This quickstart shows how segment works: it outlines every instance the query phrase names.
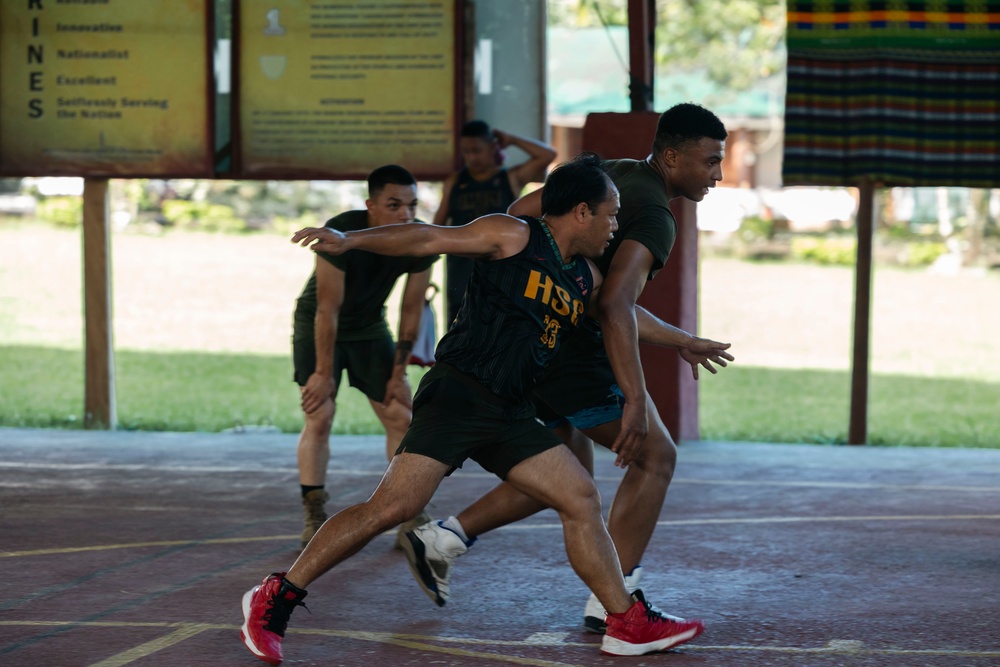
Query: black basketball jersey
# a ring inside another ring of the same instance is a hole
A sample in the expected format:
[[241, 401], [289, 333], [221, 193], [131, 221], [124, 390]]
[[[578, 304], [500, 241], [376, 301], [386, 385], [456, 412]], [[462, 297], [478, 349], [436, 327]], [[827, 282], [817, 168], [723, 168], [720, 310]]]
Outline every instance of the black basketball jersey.
[[448, 209], [452, 227], [466, 224], [481, 216], [493, 213], [504, 213], [516, 197], [511, 188], [507, 170], [503, 167], [492, 177], [484, 181], [476, 181], [466, 167], [459, 172], [450, 194]]
[[524, 217], [530, 229], [529, 243], [519, 254], [500, 260], [475, 262], [474, 272], [455, 322], [437, 346], [436, 358], [477, 379], [499, 397], [513, 402], [525, 399], [543, 368], [555, 354], [565, 334], [583, 322], [593, 287], [593, 278], [588, 264], [581, 256], [564, 265], [545, 224], [536, 218]]

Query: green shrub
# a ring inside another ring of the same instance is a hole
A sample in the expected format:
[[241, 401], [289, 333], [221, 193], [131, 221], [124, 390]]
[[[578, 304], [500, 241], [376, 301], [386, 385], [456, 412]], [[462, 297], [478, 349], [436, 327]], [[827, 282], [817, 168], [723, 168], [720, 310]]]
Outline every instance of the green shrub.
[[904, 255], [905, 259], [904, 262], [906, 266], [915, 267], [927, 266], [931, 264], [942, 255], [947, 253], [947, 248], [945, 244], [938, 242], [925, 241], [923, 242], [915, 242], [908, 244]]
[[856, 256], [855, 248], [856, 243], [853, 239], [815, 238], [793, 238], [792, 245], [792, 257], [803, 261], [816, 263], [824, 265], [839, 265], [850, 266], [854, 264]]
[[229, 206], [204, 202], [195, 202], [183, 200], [168, 200], [163, 203], [163, 215], [172, 224], [178, 227], [213, 232], [238, 232], [247, 231], [248, 227], [245, 221], [237, 216], [233, 208]]
[[773, 220], [768, 220], [758, 216], [748, 216], [743, 219], [738, 230], [739, 236], [744, 242], [751, 242], [759, 240], [772, 238], [774, 233], [774, 224]]
[[322, 227], [325, 221], [320, 219], [314, 212], [306, 212], [296, 218], [291, 218], [283, 216], [276, 216], [271, 219], [271, 230], [285, 236], [290, 236], [295, 232], [305, 227]]
[[42, 199], [38, 202], [35, 215], [39, 219], [61, 227], [79, 227], [82, 223], [82, 212], [83, 208], [82, 197], [76, 196], [54, 196]]

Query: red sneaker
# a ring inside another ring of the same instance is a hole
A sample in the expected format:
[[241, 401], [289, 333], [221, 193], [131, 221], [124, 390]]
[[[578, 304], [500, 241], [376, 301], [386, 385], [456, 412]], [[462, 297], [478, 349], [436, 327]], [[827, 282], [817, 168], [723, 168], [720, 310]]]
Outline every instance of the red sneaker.
[[686, 620], [670, 616], [651, 610], [640, 590], [636, 590], [632, 596], [637, 600], [624, 614], [607, 614], [606, 619], [607, 628], [601, 647], [601, 652], [608, 655], [635, 656], [664, 650], [695, 638], [704, 631], [704, 623], [699, 620]]
[[243, 597], [242, 606], [244, 621], [240, 631], [241, 640], [253, 654], [261, 660], [271, 665], [278, 665], [283, 661], [282, 642], [291, 612], [298, 606], [305, 606], [302, 601], [307, 593], [285, 581], [283, 572], [272, 574], [265, 578], [261, 584], [247, 591]]

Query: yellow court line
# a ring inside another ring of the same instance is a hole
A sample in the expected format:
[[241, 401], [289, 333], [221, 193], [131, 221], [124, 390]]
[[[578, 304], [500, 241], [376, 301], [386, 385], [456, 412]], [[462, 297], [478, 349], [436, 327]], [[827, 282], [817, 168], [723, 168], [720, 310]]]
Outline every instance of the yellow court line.
[[[968, 486], [902, 484], [887, 484], [844, 482], [800, 481], [733, 480], [693, 479], [676, 478], [671, 483], [729, 486], [769, 486], [807, 488], [811, 487], [822, 488], [897, 490], [933, 492], [938, 491], [953, 491], [983, 493], [1000, 493], [1000, 486], [990, 486], [986, 487]], [[618, 478], [597, 478], [610, 481]]]
[[121, 667], [137, 660], [184, 641], [203, 632], [207, 627], [199, 625], [193, 625], [180, 628], [171, 633], [140, 645], [89, 666], [90, 667]]
[[85, 552], [135, 548], [182, 546], [193, 546], [203, 544], [236, 544], [260, 541], [297, 540], [301, 537], [297, 535], [283, 535], [210, 539], [202, 540], [181, 540], [128, 543], [45, 549], [21, 551], [0, 552], [0, 558]]
[[898, 516], [886, 515], [875, 515], [871, 516], [841, 516], [819, 517], [785, 517], [735, 518], [680, 520], [660, 521], [657, 525], [670, 525], [674, 526], [691, 525], [750, 524], [778, 523], [851, 522], [886, 521], [898, 522], [913, 521], [960, 521], [983, 520], [1000, 520], [1000, 515], [902, 515]]
[[[1000, 520], [1000, 515], [876, 515], [874, 516], [843, 516], [821, 517], [812, 516], [796, 517], [744, 517], [709, 519], [667, 520], [657, 522], [656, 526], [683, 526], [749, 524], [773, 524], [882, 521], [887, 522], [925, 521], [955, 521]], [[269, 536], [223, 538], [213, 539], [126, 543], [18, 551], [0, 552], [0, 558], [9, 558], [137, 548], [176, 546], [195, 546], [273, 541], [289, 541], [298, 539], [299, 535], [275, 535]], [[523, 524], [519, 523], [503, 527], [497, 530], [510, 531], [524, 531], [562, 529], [562, 523], [545, 523]]]
[[[576, 667], [569, 664], [515, 656], [450, 649], [425, 642], [434, 642], [474, 645], [522, 647], [583, 648], [599, 648], [596, 642], [549, 641], [549, 642], [418, 635], [381, 632], [323, 629], [288, 629], [287, 634], [323, 636], [391, 644], [414, 649], [541, 667]], [[861, 641], [841, 640], [830, 640], [826, 646], [817, 647], [684, 644], [683, 652], [747, 652], [815, 655], [820, 654], [833, 655], [874, 656], [883, 655], [960, 657], [977, 658], [999, 658], [1000, 650], [979, 651], [955, 649], [883, 649], [865, 646]], [[234, 625], [173, 622], [106, 622], [40, 621], [0, 621], [0, 626], [60, 626], [125, 628], [130, 627], [178, 628], [177, 632], [132, 649], [136, 651], [143, 647], [172, 638], [178, 638], [173, 644], [208, 630], [238, 631], [239, 627]], [[127, 663], [106, 661], [89, 667], [119, 667]], [[149, 654], [134, 653], [134, 660]]]
[[683, 651], [715, 651], [748, 652], [803, 654], [849, 655], [854, 656], [927, 656], [982, 658], [991, 658], [1000, 657], [1000, 651], [972, 651], [948, 649], [885, 649], [867, 648], [863, 646], [856, 647], [845, 647], [829, 646], [808, 648], [802, 647], [754, 646], [722, 645], [697, 645], [685, 644], [681, 647]]
[[[897, 521], [897, 522], [914, 521], [996, 520], [1000, 520], [1000, 515], [902, 515], [900, 516], [843, 516], [821, 517], [812, 516], [798, 517], [745, 517], [710, 519], [670, 520], [658, 521], [656, 526], [684, 526], [746, 524], [836, 522]], [[496, 529], [503, 531], [524, 531], [562, 529], [562, 523], [519, 523]]]

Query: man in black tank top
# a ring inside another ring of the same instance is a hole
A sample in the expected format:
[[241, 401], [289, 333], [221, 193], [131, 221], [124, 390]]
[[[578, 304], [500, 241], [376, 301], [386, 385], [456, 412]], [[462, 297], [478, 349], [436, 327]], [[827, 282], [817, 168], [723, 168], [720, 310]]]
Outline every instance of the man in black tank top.
[[[637, 319], [641, 313], [635, 301], [649, 280], [664, 266], [676, 235], [676, 224], [668, 203], [677, 196], [700, 202], [722, 177], [721, 169], [726, 131], [720, 120], [710, 111], [694, 104], [679, 104], [661, 115], [649, 156], [644, 160], [613, 160], [603, 163], [621, 193], [620, 229], [606, 252], [594, 261], [607, 279], [600, 297], [601, 327], [594, 326], [571, 338], [541, 375], [534, 391], [539, 416], [592, 467], [592, 439], [617, 453], [616, 465], [628, 467], [611, 505], [608, 523], [629, 587], [636, 588], [642, 572], [641, 560], [655, 529], [676, 463], [676, 448], [647, 394], [638, 352]], [[533, 514], [542, 507], [504, 483], [449, 520], [472, 537], [499, 525]], [[723, 366], [734, 358], [722, 346], [705, 354], [703, 340], [677, 329], [674, 345], [693, 369], [696, 380], [699, 365], [714, 373], [713, 362]], [[584, 628], [597, 633], [604, 631], [604, 609], [593, 595], [584, 608]], [[529, 194], [510, 207], [514, 215], [535, 213], [545, 191]]]
[[[601, 650], [615, 655], [633, 655], [666, 648], [698, 636], [704, 627], [700, 622], [671, 619], [650, 611], [641, 593], [628, 594], [619, 563], [602, 518], [599, 495], [588, 472], [566, 446], [536, 420], [528, 394], [541, 369], [555, 355], [568, 332], [579, 327], [602, 280], [587, 257], [601, 255], [617, 226], [618, 195], [595, 155], [562, 166], [551, 174], [541, 219], [488, 215], [460, 228], [407, 223], [346, 233], [324, 228], [298, 231], [293, 240], [334, 255], [356, 248], [387, 255], [461, 254], [478, 260], [469, 291], [478, 298], [464, 300], [456, 322], [439, 344], [436, 364], [424, 375], [414, 399], [412, 424], [370, 500], [343, 510], [323, 525], [287, 573], [273, 574], [244, 596], [243, 642], [256, 656], [274, 665], [282, 660], [282, 641], [289, 614], [306, 597], [303, 588], [386, 530], [416, 515], [427, 503], [442, 480], [469, 457], [535, 500], [556, 509], [564, 521], [566, 550], [573, 567], [609, 610], [609, 629]], [[426, 592], [443, 605], [448, 591], [438, 589], [432, 572], [418, 577]], [[403, 543], [410, 562], [417, 562], [422, 541]], [[660, 333], [643, 318], [643, 334], [657, 343]], [[448, 533], [461, 548], [467, 548], [457, 533]]]
[[[557, 154], [554, 148], [542, 142], [490, 127], [487, 123], [481, 120], [473, 120], [464, 124], [460, 131], [459, 148], [465, 165], [460, 171], [448, 177], [444, 182], [441, 203], [433, 219], [434, 224], [460, 226], [490, 213], [504, 213], [519, 195], [526, 184], [544, 180], [545, 170]], [[446, 259], [446, 306], [449, 326], [454, 321], [473, 270], [474, 262], [471, 258], [449, 255]], [[528, 160], [512, 167], [505, 167], [504, 149], [510, 146], [518, 147], [528, 155]]]

